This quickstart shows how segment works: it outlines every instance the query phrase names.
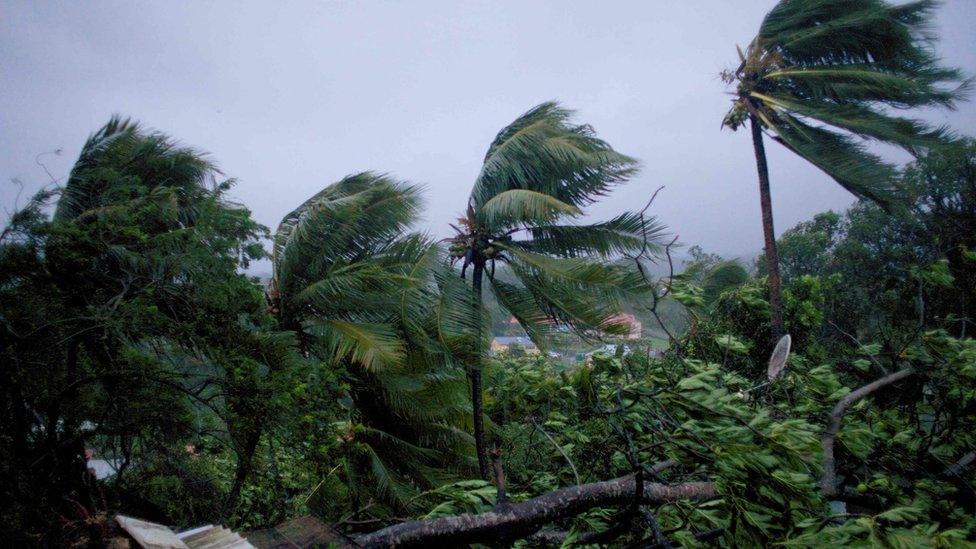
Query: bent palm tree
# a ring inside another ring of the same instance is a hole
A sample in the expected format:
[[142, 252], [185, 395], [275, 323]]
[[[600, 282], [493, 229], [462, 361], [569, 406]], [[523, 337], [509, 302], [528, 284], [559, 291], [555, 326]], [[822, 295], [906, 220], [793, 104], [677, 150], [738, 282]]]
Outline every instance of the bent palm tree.
[[304, 351], [340, 371], [349, 390], [343, 399], [350, 418], [340, 429], [351, 456], [347, 476], [355, 485], [376, 487], [385, 501], [402, 507], [417, 486], [444, 480], [439, 471], [463, 469], [463, 455], [470, 455], [470, 440], [461, 429], [467, 412], [462, 378], [453, 366], [454, 350], [463, 347], [467, 319], [455, 311], [459, 297], [468, 293], [461, 282], [447, 275], [441, 250], [424, 236], [405, 233], [420, 207], [419, 188], [370, 172], [350, 176], [322, 190], [284, 218], [273, 239], [274, 276], [268, 299], [283, 328], [298, 332]]
[[889, 205], [894, 198], [896, 169], [865, 149], [856, 138], [866, 138], [897, 145], [911, 152], [943, 143], [948, 137], [945, 128], [931, 128], [918, 121], [891, 115], [885, 108], [905, 109], [928, 106], [951, 107], [970, 82], [966, 81], [954, 89], [944, 85], [962, 80], [959, 71], [939, 66], [926, 30], [935, 1], [924, 0], [896, 6], [882, 0], [781, 0], [767, 15], [745, 53], [741, 52], [739, 69], [722, 74], [725, 82], [736, 85], [735, 99], [722, 124], [734, 130], [750, 122], [758, 172], [770, 298], [773, 342], [783, 333], [780, 281], [763, 133], [764, 128], [772, 133], [773, 139], [816, 166], [856, 196]]
[[[485, 273], [497, 303], [515, 317], [532, 340], [542, 348], [563, 325], [585, 335], [626, 332], [617, 317], [625, 296], [644, 289], [639, 274], [599, 260], [619, 252], [657, 245], [661, 227], [637, 214], [624, 214], [606, 222], [587, 225], [573, 223], [582, 213], [580, 208], [590, 204], [636, 172], [636, 161], [613, 150], [608, 144], [596, 137], [590, 126], [570, 124], [570, 112], [549, 101], [532, 109], [499, 132], [488, 151], [470, 197], [465, 216], [460, 219], [450, 251], [455, 260], [463, 260], [462, 278], [471, 266], [475, 310], [470, 317], [479, 322], [484, 313], [481, 302]], [[480, 357], [484, 350], [484, 338], [479, 336], [478, 354], [468, 370], [474, 416], [474, 433], [481, 475], [488, 479], [488, 467], [483, 420]], [[495, 276], [495, 263], [504, 262], [515, 281], [507, 281]], [[483, 335], [485, 324], [481, 322], [477, 332]]]
[[137, 122], [114, 115], [109, 122], [89, 137], [70, 173], [57, 205], [54, 217], [57, 222], [99, 214], [139, 200], [165, 203], [177, 212], [177, 220], [184, 225], [191, 225], [197, 214], [195, 200], [218, 187], [216, 178], [220, 173], [204, 154], [191, 148], [179, 146], [174, 140], [162, 133], [144, 131]]

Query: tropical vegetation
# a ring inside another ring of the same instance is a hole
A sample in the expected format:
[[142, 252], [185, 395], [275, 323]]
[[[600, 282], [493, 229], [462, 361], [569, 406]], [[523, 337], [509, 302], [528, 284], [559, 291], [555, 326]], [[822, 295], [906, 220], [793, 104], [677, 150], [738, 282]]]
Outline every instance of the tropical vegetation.
[[[0, 534], [13, 546], [102, 546], [121, 542], [112, 517], [122, 513], [181, 529], [223, 523], [247, 535], [310, 514], [336, 546], [435, 546], [798, 546], [972, 547], [976, 528], [976, 141], [893, 116], [889, 108], [953, 104], [960, 74], [938, 66], [923, 31], [932, 3], [813, 0], [778, 2], [730, 78], [739, 88], [727, 125], [751, 124], [764, 179], [763, 130], [822, 169], [860, 197], [847, 211], [820, 213], [773, 238], [770, 216], [765, 253], [757, 259], [725, 258], [693, 245], [688, 262], [676, 262], [677, 245], [647, 207], [595, 222], [582, 211], [636, 174], [637, 161], [616, 151], [554, 101], [542, 103], [506, 126], [492, 142], [454, 235], [443, 240], [416, 230], [424, 188], [379, 171], [354, 173], [327, 185], [285, 215], [273, 233], [230, 197], [234, 184], [205, 153], [117, 116], [89, 136], [64, 183], [44, 187], [13, 212], [0, 235]], [[896, 168], [867, 153], [853, 136], [900, 144], [913, 160]], [[536, 348], [488, 347], [501, 328], [525, 336]], [[273, 273], [264, 279], [249, 275], [256, 261], [268, 261]], [[639, 318], [648, 326], [640, 338], [629, 323]]]
[[854, 195], [875, 201], [889, 210], [899, 203], [897, 169], [864, 147], [861, 138], [896, 145], [912, 153], [940, 147], [953, 139], [947, 128], [933, 128], [921, 121], [894, 115], [893, 111], [935, 106], [952, 108], [971, 84], [955, 69], [942, 67], [931, 46], [934, 38], [929, 30], [935, 2], [926, 0], [894, 5], [882, 0], [814, 0], [799, 2], [782, 0], [766, 15], [757, 34], [744, 51], [739, 50], [740, 63], [735, 70], [723, 73], [723, 80], [735, 86], [733, 105], [722, 124], [734, 130], [749, 122], [757, 165], [772, 317], [771, 329], [774, 340], [784, 333], [782, 314], [779, 265], [774, 229], [769, 175], [763, 137], [766, 130], [772, 139], [820, 169]]
[[[657, 252], [661, 227], [637, 213], [626, 213], [605, 222], [585, 225], [574, 220], [583, 215], [582, 209], [636, 172], [636, 161], [617, 152], [596, 137], [590, 126], [573, 124], [567, 110], [552, 102], [537, 106], [500, 131], [489, 148], [470, 197], [465, 215], [459, 218], [449, 252], [460, 262], [462, 278], [470, 267], [475, 306], [470, 315], [481, 324], [483, 291], [488, 289], [501, 309], [514, 317], [530, 338], [543, 349], [564, 329], [571, 329], [585, 337], [596, 333], [619, 334], [627, 328], [618, 321], [622, 304], [637, 298], [642, 291], [642, 279], [634, 272], [605, 261], [614, 255], [648, 248]], [[481, 366], [477, 360], [486, 352], [482, 345], [468, 369], [474, 417], [474, 433], [481, 477], [487, 480], [489, 472], [483, 421]], [[504, 265], [507, 277], [496, 276], [496, 264]]]

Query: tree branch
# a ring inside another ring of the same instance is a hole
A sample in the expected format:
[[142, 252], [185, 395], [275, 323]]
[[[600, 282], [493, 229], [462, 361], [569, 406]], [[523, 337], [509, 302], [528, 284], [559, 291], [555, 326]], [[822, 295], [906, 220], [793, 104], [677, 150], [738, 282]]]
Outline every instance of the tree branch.
[[836, 467], [834, 451], [835, 440], [844, 415], [849, 407], [856, 402], [880, 389], [915, 373], [913, 367], [907, 367], [876, 380], [853, 391], [841, 399], [836, 405], [830, 415], [830, 423], [822, 437], [823, 459], [823, 475], [821, 479], [821, 489], [824, 496], [830, 497], [836, 495], [837, 491], [836, 478]]
[[581, 484], [580, 478], [577, 469], [575, 465], [568, 455], [558, 443], [548, 434], [543, 427], [539, 425], [534, 418], [530, 418], [531, 421], [534, 427], [540, 431], [558, 451], [569, 465], [573, 474], [577, 485]]
[[[357, 543], [363, 547], [457, 546], [475, 543], [489, 543], [522, 538], [535, 532], [545, 524], [559, 519], [577, 515], [595, 507], [630, 504], [637, 489], [633, 474], [621, 478], [559, 489], [523, 502], [512, 504], [501, 510], [493, 510], [479, 514], [468, 514], [399, 524], [357, 538]], [[645, 482], [643, 486], [641, 502], [657, 504], [682, 500], [701, 500], [713, 498], [717, 494], [712, 482], [692, 482], [673, 485]]]

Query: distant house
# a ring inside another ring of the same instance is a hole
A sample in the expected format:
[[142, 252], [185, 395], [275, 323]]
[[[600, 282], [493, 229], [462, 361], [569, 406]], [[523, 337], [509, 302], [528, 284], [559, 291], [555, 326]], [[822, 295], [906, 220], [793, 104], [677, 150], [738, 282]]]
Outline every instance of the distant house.
[[[617, 352], [618, 346], [617, 344], [606, 344], [584, 355], [588, 362], [595, 353], [601, 353], [612, 356], [615, 356]], [[629, 345], [622, 345], [621, 353], [624, 356], [631, 354], [632, 350]]]
[[96, 453], [94, 449], [85, 449], [85, 458], [89, 472], [99, 480], [103, 480], [113, 476], [117, 473], [122, 461], [119, 459], [95, 459]]
[[628, 333], [623, 336], [626, 339], [640, 339], [642, 335], [642, 323], [637, 319], [635, 315], [623, 313], [615, 316], [611, 320], [615, 323], [623, 324], [628, 327]]
[[520, 347], [528, 354], [535, 354], [539, 353], [538, 347], [528, 337], [516, 336], [501, 336], [493, 338], [490, 348], [492, 354], [496, 354], [507, 350], [513, 346]]

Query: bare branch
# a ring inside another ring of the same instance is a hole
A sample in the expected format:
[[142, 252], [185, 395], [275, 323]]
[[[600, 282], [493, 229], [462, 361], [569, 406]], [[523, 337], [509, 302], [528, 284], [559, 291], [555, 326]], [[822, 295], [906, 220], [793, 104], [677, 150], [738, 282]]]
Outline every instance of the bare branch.
[[821, 488], [823, 495], [828, 497], [836, 495], [837, 491], [836, 480], [836, 467], [834, 451], [835, 442], [843, 417], [847, 410], [852, 404], [882, 388], [915, 373], [913, 367], [907, 367], [876, 380], [853, 391], [841, 399], [834, 408], [830, 416], [830, 423], [822, 437], [823, 459], [823, 475], [821, 481]]
[[563, 449], [548, 433], [545, 429], [536, 422], [534, 418], [531, 418], [532, 425], [541, 432], [557, 450], [563, 457], [569, 465], [573, 473], [576, 485], [580, 485], [581, 483], [578, 471], [573, 462]]

